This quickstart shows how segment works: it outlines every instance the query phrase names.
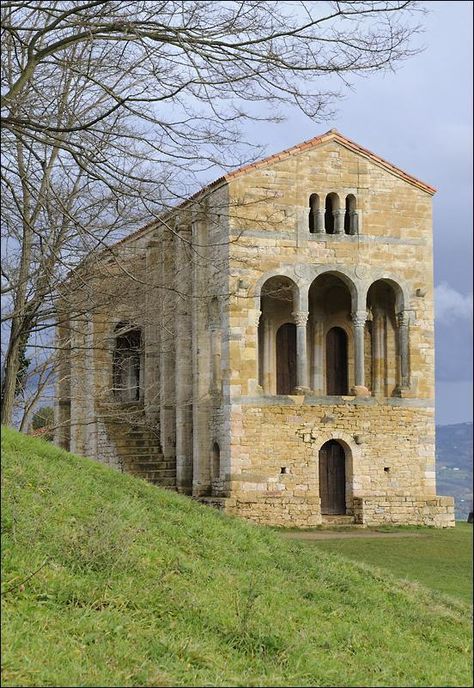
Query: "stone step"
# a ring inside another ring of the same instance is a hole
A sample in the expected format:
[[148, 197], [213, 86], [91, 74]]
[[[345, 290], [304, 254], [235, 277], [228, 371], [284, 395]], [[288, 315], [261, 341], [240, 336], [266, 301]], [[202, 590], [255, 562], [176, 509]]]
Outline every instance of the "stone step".
[[171, 487], [176, 488], [176, 476], [171, 476], [163, 477], [159, 475], [142, 474], [141, 478], [142, 477], [153, 484], [164, 487]]
[[125, 443], [114, 443], [116, 450], [125, 454], [128, 450], [138, 454], [145, 452], [155, 452], [162, 453], [160, 447], [156, 443], [152, 444], [152, 443], [142, 446], [124, 442]]
[[355, 523], [355, 517], [352, 515], [322, 515], [322, 524], [325, 525], [340, 526], [344, 526], [351, 525]]
[[120, 435], [126, 437], [133, 437], [137, 438], [144, 437], [154, 438], [159, 439], [159, 433], [156, 433], [147, 428], [137, 428], [133, 429], [129, 427], [125, 425], [117, 425], [114, 427], [110, 428], [112, 433], [116, 435]]
[[136, 474], [158, 474], [164, 477], [172, 477], [176, 475], [176, 470], [171, 468], [162, 468], [156, 465], [142, 466], [134, 465], [136, 466], [128, 466], [125, 464], [129, 473]]
[[171, 471], [149, 470], [144, 470], [140, 471], [127, 471], [128, 474], [135, 476], [141, 477], [151, 482], [175, 482], [176, 478], [175, 472]]
[[131, 437], [124, 436], [116, 437], [116, 442], [124, 444], [126, 443], [135, 445], [136, 446], [156, 446], [160, 444], [159, 439], [154, 437], [150, 438], [151, 437], [139, 437], [135, 436]]
[[176, 462], [167, 461], [160, 459], [156, 457], [147, 459], [138, 457], [131, 458], [126, 455], [122, 457], [123, 462], [132, 468], [134, 467], [137, 468], [143, 467], [144, 469], [148, 469], [155, 466], [163, 469], [164, 470], [176, 470]]
[[137, 461], [144, 460], [153, 460], [166, 461], [162, 453], [158, 451], [149, 451], [139, 452], [133, 451], [133, 447], [132, 450], [119, 452], [123, 457], [127, 457], [132, 460], [136, 459]]

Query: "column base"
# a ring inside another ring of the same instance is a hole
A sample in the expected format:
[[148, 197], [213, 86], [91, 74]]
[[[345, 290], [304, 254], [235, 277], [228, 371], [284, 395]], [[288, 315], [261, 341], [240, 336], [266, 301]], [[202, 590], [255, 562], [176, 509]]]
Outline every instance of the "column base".
[[304, 387], [298, 386], [292, 390], [292, 395], [307, 395], [311, 393], [311, 391], [309, 387]]
[[371, 392], [368, 389], [368, 388], [362, 385], [356, 385], [351, 388], [351, 393], [355, 396], [362, 397], [366, 397], [371, 396]]
[[393, 394], [394, 397], [404, 398], [408, 398], [413, 396], [412, 390], [409, 387], [405, 386], [397, 386], [394, 391]]

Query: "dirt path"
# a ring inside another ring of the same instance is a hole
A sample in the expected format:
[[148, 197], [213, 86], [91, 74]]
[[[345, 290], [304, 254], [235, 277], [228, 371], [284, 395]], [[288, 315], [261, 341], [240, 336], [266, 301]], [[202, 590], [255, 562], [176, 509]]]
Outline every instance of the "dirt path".
[[282, 536], [289, 539], [304, 540], [318, 540], [341, 539], [372, 538], [393, 538], [416, 537], [420, 537], [424, 534], [417, 532], [397, 532], [393, 533], [387, 532], [365, 531], [338, 532], [336, 531], [319, 531], [315, 532], [293, 532], [281, 533]]

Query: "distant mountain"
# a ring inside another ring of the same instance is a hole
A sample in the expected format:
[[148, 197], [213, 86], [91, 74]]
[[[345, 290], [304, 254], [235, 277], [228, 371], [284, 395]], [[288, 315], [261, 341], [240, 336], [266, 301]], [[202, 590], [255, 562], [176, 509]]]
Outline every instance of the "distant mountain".
[[462, 424], [443, 425], [436, 426], [436, 460], [437, 494], [451, 496], [455, 498], [457, 520], [466, 520], [469, 512], [473, 509], [473, 423], [460, 423]]

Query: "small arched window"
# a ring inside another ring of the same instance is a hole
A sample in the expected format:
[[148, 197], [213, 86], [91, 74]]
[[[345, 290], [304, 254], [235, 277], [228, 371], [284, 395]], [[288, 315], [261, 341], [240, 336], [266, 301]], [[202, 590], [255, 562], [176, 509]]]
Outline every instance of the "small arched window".
[[120, 322], [115, 329], [115, 341], [113, 355], [113, 392], [116, 399], [123, 402], [128, 402], [139, 401], [140, 397], [141, 358], [142, 340], [140, 329], [131, 327], [128, 323]]
[[358, 224], [357, 219], [358, 219], [356, 207], [356, 199], [354, 195], [350, 194], [346, 196], [346, 202], [344, 220], [344, 230], [345, 234], [349, 235], [353, 235], [358, 233]]
[[308, 221], [309, 227], [309, 233], [315, 233], [321, 230], [318, 226], [319, 218], [319, 213], [320, 203], [318, 194], [312, 193], [309, 199], [309, 217]]
[[325, 207], [324, 222], [325, 232], [329, 234], [334, 234], [336, 229], [336, 214], [339, 210], [339, 199], [336, 193], [327, 194], [325, 201]]

